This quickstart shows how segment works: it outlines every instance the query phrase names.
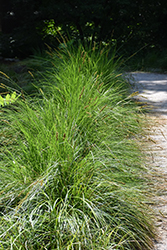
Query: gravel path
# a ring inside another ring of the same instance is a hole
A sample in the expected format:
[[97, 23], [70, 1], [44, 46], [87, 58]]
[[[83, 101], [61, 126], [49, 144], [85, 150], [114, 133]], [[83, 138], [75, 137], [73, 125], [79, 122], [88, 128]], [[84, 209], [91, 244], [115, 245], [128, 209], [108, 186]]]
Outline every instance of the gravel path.
[[148, 151], [148, 162], [151, 167], [152, 175], [151, 174], [152, 182], [151, 188], [154, 195], [153, 199], [154, 203], [152, 206], [156, 213], [156, 219], [155, 223], [157, 227], [157, 233], [158, 237], [154, 245], [154, 250], [167, 250], [167, 74], [161, 74], [141, 72], [135, 72], [130, 74], [130, 81], [133, 85], [134, 82], [133, 89], [135, 91], [139, 91], [138, 99], [142, 101], [147, 102], [151, 107], [151, 111], [147, 115], [150, 120], [147, 128], [149, 132], [148, 137], [146, 140], [145, 146]]

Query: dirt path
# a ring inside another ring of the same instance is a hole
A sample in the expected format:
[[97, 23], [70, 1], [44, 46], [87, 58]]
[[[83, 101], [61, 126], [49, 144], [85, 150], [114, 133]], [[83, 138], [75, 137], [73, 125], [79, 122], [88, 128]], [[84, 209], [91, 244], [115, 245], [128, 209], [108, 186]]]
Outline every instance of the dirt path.
[[157, 233], [158, 237], [154, 245], [154, 250], [167, 250], [167, 75], [165, 74], [146, 73], [140, 72], [131, 73], [130, 83], [134, 83], [133, 88], [135, 91], [139, 91], [139, 100], [146, 102], [151, 105], [151, 110], [147, 115], [150, 121], [147, 128], [149, 133], [144, 144], [148, 153], [148, 162], [151, 172], [152, 184], [150, 187], [154, 195], [153, 198], [154, 202], [152, 206], [156, 213], [156, 219], [155, 223], [157, 226]]

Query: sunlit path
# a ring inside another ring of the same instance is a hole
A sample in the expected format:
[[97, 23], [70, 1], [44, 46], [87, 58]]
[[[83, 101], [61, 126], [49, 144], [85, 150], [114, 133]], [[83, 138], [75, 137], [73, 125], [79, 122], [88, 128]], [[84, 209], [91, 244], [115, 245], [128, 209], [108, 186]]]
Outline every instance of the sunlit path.
[[147, 128], [148, 132], [148, 136], [143, 143], [143, 147], [148, 151], [148, 167], [152, 166], [151, 167], [152, 177], [152, 182], [153, 186], [151, 187], [153, 194], [153, 204], [152, 206], [154, 210], [155, 208], [156, 218], [157, 233], [158, 237], [156, 241], [155, 240], [154, 250], [167, 250], [167, 184], [166, 186], [167, 180], [167, 75], [163, 74], [148, 73], [138, 72], [132, 72], [131, 75], [130, 82], [135, 83], [133, 86], [133, 91], [137, 91], [140, 93], [137, 97], [138, 100], [146, 102], [151, 106], [150, 112], [147, 115], [150, 122]]

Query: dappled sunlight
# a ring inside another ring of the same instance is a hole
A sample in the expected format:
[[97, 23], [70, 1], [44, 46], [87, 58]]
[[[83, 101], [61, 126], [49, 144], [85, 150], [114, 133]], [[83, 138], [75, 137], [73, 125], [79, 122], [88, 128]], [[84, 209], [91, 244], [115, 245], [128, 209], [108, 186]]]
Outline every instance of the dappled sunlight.
[[155, 109], [160, 112], [166, 113], [167, 115], [167, 75], [165, 74], [160, 74], [141, 72], [132, 72], [130, 82], [135, 82], [135, 90], [139, 92], [138, 99], [139, 97], [139, 100], [147, 102], [149, 104], [154, 105], [153, 111]]

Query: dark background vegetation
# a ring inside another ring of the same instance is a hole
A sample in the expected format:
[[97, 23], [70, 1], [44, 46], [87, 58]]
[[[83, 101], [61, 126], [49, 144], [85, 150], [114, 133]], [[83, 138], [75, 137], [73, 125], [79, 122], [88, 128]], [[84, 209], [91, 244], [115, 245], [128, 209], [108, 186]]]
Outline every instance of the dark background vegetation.
[[145, 46], [149, 49], [153, 49], [158, 51], [162, 51], [167, 48], [167, 32], [166, 28], [167, 20], [167, 0], [158, 0], [95, 0], [46, 0], [0, 0], [0, 57], [13, 57], [24, 58], [34, 53], [35, 50], [42, 50], [47, 45], [56, 47], [58, 42], [56, 38], [58, 35], [56, 29], [59, 29], [64, 36], [66, 35], [75, 41], [81, 41], [89, 40], [99, 42], [112, 43], [117, 45], [123, 53], [134, 53]]

